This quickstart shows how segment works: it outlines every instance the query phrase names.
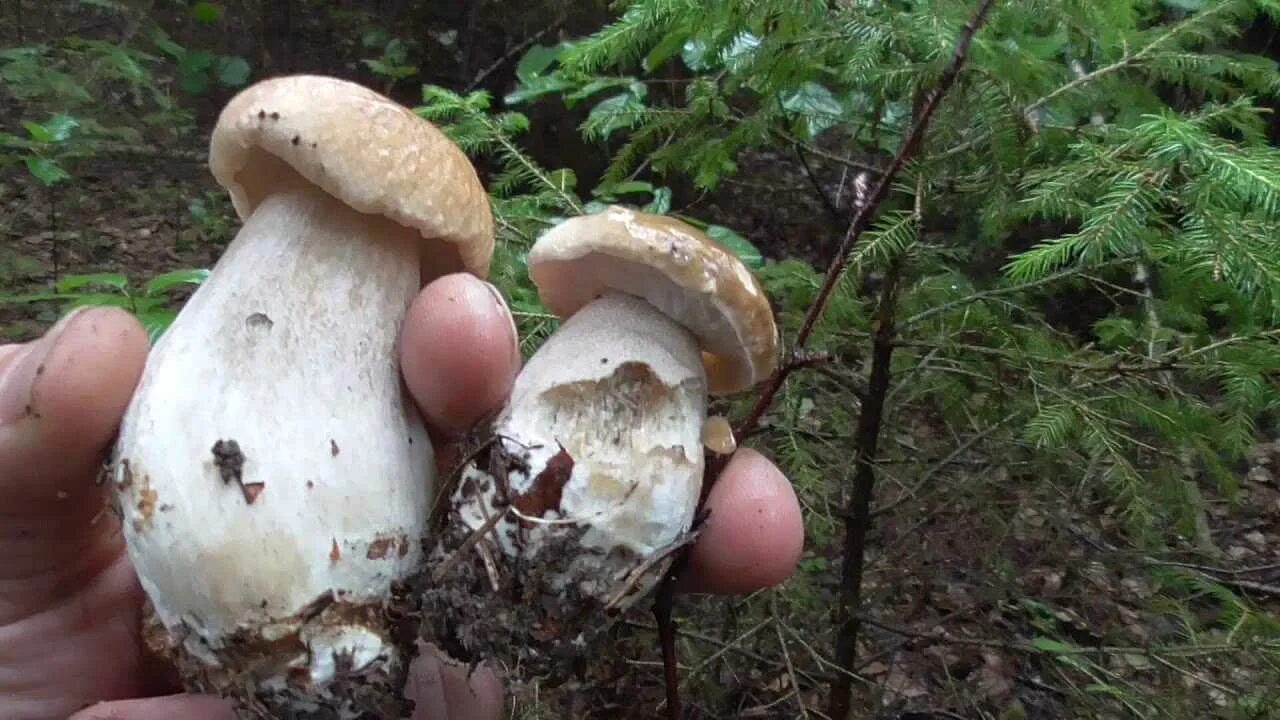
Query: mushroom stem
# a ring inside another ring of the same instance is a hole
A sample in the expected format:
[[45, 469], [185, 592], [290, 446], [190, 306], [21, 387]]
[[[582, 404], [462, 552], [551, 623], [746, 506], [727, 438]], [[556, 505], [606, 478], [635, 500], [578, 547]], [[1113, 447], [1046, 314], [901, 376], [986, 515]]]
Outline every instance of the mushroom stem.
[[[404, 392], [395, 351], [402, 317], [420, 287], [416, 232], [382, 217], [361, 214], [316, 188], [300, 186], [265, 198], [149, 356], [144, 375], [123, 423], [115, 461], [114, 486], [132, 562], [181, 670], [191, 683], [218, 692], [256, 684], [258, 701], [280, 710], [313, 701], [344, 673], [395, 686], [406, 660], [384, 612], [394, 601], [394, 587], [418, 568], [433, 479], [433, 452], [420, 418]], [[350, 705], [334, 717], [358, 717]]]
[[706, 414], [706, 376], [697, 344], [691, 333], [642, 298], [612, 292], [588, 304], [551, 335], [518, 376], [507, 411], [498, 419], [497, 432], [512, 452], [523, 446], [529, 453], [529, 473], [510, 476], [510, 491], [517, 496], [540, 491], [533, 483], [563, 449], [574, 464], [557, 508], [547, 516], [579, 518], [589, 527], [581, 542], [585, 548], [624, 549], [645, 557], [676, 541], [691, 526], [703, 470], [702, 427]]
[[[597, 641], [606, 617], [653, 588], [670, 562], [672, 548], [686, 540], [698, 502], [704, 459], [701, 438], [706, 409], [707, 381], [697, 342], [689, 332], [642, 298], [613, 292], [591, 302], [569, 318], [543, 344], [517, 377], [508, 405], [494, 422], [492, 447], [463, 468], [462, 481], [451, 497], [450, 516], [428, 561], [433, 581], [422, 599], [428, 638], [463, 659], [501, 658], [527, 678], [544, 677], [554, 684], [562, 681], [570, 665], [566, 658]], [[494, 594], [466, 589], [490, 587]]]

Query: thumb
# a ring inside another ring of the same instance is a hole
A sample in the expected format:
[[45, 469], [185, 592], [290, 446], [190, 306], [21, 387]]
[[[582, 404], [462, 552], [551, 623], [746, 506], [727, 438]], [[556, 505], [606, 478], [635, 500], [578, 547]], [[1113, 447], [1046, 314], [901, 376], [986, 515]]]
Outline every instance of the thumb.
[[237, 720], [231, 704], [227, 701], [214, 697], [195, 695], [173, 695], [162, 697], [98, 703], [72, 715], [68, 720], [172, 720], [176, 718], [187, 720]]

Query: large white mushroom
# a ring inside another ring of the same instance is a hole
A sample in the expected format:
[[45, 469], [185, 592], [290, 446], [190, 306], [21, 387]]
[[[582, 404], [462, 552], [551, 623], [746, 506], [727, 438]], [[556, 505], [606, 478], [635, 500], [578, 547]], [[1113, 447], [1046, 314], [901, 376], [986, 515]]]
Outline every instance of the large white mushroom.
[[519, 679], [554, 683], [571, 677], [574, 663], [608, 626], [611, 618], [653, 588], [690, 532], [703, 480], [707, 397], [742, 391], [773, 372], [778, 336], [768, 300], [755, 278], [733, 253], [685, 222], [613, 206], [603, 212], [566, 220], [539, 238], [529, 254], [528, 268], [545, 304], [565, 320], [532, 357], [517, 378], [509, 402], [493, 423], [491, 437], [461, 471], [428, 563], [432, 580], [423, 604], [425, 635], [463, 659], [498, 659]]
[[260, 82], [229, 101], [213, 130], [209, 165], [245, 223], [207, 278], [152, 350], [117, 443], [112, 480], [130, 557], [150, 603], [148, 640], [175, 661], [188, 688], [233, 696], [246, 717], [393, 718], [403, 711], [400, 690], [415, 632], [400, 632], [401, 586], [420, 566], [435, 478], [432, 446], [401, 379], [396, 343], [405, 311], [424, 283], [449, 270], [487, 275], [494, 240], [488, 198], [469, 160], [439, 130], [403, 107], [354, 83], [318, 76], [290, 76]]

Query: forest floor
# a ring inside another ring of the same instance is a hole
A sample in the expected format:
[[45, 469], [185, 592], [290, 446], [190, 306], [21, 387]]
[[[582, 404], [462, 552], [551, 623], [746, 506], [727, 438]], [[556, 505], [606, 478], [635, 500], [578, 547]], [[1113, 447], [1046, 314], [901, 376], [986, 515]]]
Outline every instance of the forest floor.
[[[1125, 538], [1122, 520], [1107, 507], [1049, 479], [1029, 485], [989, 447], [966, 447], [933, 431], [928, 422], [901, 422], [906, 429], [887, 438], [864, 587], [864, 621], [855, 688], [860, 718], [1257, 718], [1280, 717], [1280, 691], [1270, 686], [1265, 657], [1240, 652], [1232, 635], [1251, 614], [1280, 612], [1280, 443], [1260, 442], [1249, 464], [1240, 468], [1240, 490], [1234, 503], [1212, 502], [1205, 519], [1208, 537], [1188, 538], [1178, 551], [1141, 549]], [[188, 146], [148, 155], [95, 158], [78, 164], [74, 181], [46, 190], [16, 166], [0, 176], [0, 297], [47, 291], [61, 277], [101, 272], [123, 273], [136, 284], [167, 270], [211, 267], [239, 225], [201, 160], [212, 119], [213, 106], [201, 108]], [[684, 597], [679, 603], [681, 677], [691, 716], [713, 718], [819, 718], [832, 673], [830, 613], [836, 593], [843, 478], [831, 478], [823, 486], [799, 486], [810, 537], [800, 571], [787, 585], [745, 598]], [[770, 259], [822, 260], [842, 228], [829, 221], [793, 158], [765, 155], [746, 159], [747, 171], [716, 194], [687, 198], [681, 210], [732, 226], [757, 243]], [[641, 607], [620, 626], [613, 682], [567, 700], [575, 717], [657, 717], [662, 712], [662, 670], [652, 620]], [[57, 303], [0, 303], [0, 343], [30, 340], [45, 330], [63, 310]], [[530, 693], [516, 703], [523, 717], [564, 717], [555, 693]], [[849, 452], [852, 427], [805, 427], [836, 453]], [[1183, 604], [1164, 601], [1164, 590], [1176, 583], [1198, 587]], [[815, 397], [813, 402], [857, 405], [852, 394]], [[825, 168], [822, 177], [838, 180], [839, 170]], [[171, 300], [177, 308], [186, 296], [180, 290]]]

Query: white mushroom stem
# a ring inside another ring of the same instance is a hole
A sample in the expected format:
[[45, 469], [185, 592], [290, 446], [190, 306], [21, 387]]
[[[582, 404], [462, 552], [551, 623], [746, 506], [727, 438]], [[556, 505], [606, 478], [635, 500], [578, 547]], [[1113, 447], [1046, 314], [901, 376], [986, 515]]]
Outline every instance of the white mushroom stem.
[[[396, 357], [401, 318], [420, 287], [416, 232], [381, 217], [360, 214], [316, 188], [303, 187], [266, 197], [154, 349], [121, 430], [114, 476], [130, 557], [157, 616], [195, 659], [235, 672], [247, 669], [227, 660], [238, 643], [277, 642], [252, 671], [262, 689], [309, 677], [320, 689], [340, 671], [361, 671], [400, 660], [377, 611], [387, 602], [393, 582], [405, 578], [419, 563], [433, 480], [433, 452], [415, 408], [406, 399]], [[212, 449], [223, 440], [220, 458]]]
[[[509, 404], [494, 426], [498, 440], [513, 457], [528, 453], [528, 471], [515, 470], [507, 476], [513, 496], [538, 496], [537, 478], [549, 470], [554, 477], [556, 458], [564, 450], [574, 463], [557, 505], [538, 515], [545, 523], [532, 522], [523, 532], [525, 549], [538, 546], [538, 536], [553, 536], [572, 526], [586, 529], [579, 544], [600, 553], [583, 553], [574, 563], [600, 563], [599, 573], [580, 566], [565, 575], [591, 579], [601, 587], [583, 589], [596, 595], [617, 585], [616, 568], [634, 567], [636, 557], [646, 558], [662, 551], [689, 530], [697, 504], [703, 471], [702, 427], [706, 412], [706, 379], [698, 345], [690, 333], [646, 301], [626, 294], [610, 294], [591, 302], [567, 320], [539, 349], [517, 378]], [[491, 491], [482, 502], [461, 505], [464, 520], [472, 529], [482, 527], [493, 510]], [[506, 553], [515, 554], [511, 532], [499, 532]], [[504, 526], [515, 523], [519, 501]]]

